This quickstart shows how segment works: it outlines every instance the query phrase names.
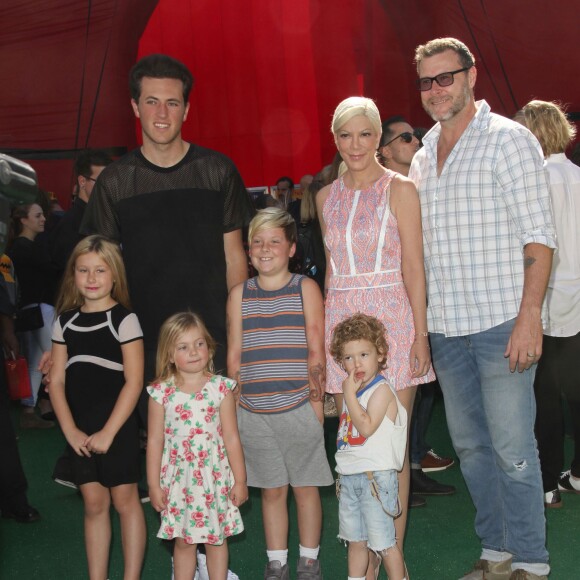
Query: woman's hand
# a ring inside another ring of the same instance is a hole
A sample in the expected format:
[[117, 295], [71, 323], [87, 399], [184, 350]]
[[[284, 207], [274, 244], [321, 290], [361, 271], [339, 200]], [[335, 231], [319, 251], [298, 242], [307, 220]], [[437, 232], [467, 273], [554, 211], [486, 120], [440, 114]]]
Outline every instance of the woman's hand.
[[423, 336], [420, 336], [415, 339], [410, 351], [410, 368], [412, 377], [417, 378], [426, 375], [430, 368], [431, 364], [431, 359], [428, 338]]
[[94, 453], [99, 454], [103, 454], [107, 453], [115, 437], [103, 429], [97, 432], [86, 438], [85, 444], [88, 450]]
[[249, 494], [247, 484], [244, 482], [235, 482], [235, 483], [230, 492], [230, 498], [235, 507], [239, 507], [248, 500]]

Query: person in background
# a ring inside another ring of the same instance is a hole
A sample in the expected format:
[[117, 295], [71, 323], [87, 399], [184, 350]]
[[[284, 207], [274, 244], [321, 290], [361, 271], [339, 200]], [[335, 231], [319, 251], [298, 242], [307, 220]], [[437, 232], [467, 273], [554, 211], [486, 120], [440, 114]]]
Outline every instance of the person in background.
[[421, 203], [428, 296], [428, 318], [434, 366], [443, 392], [448, 427], [468, 489], [476, 508], [475, 529], [481, 543], [481, 556], [463, 580], [489, 578], [519, 580], [546, 580], [549, 570], [541, 476], [534, 432], [535, 406], [533, 387], [536, 364], [542, 352], [542, 305], [556, 244], [543, 157], [539, 143], [528, 130], [513, 121], [492, 113], [486, 101], [475, 101], [474, 92], [477, 75], [474, 56], [464, 43], [454, 38], [438, 38], [416, 48], [417, 84], [424, 109], [436, 122], [413, 159], [408, 176], [416, 183]]
[[53, 412], [49, 400], [38, 398], [42, 383], [42, 374], [37, 368], [44, 352], [49, 350], [52, 325], [54, 321], [54, 298], [56, 282], [56, 271], [51, 261], [46, 244], [36, 241], [37, 236], [44, 231], [46, 219], [41, 206], [36, 203], [15, 207], [12, 213], [11, 238], [6, 252], [13, 262], [19, 289], [18, 309], [40, 309], [42, 327], [21, 332], [24, 353], [28, 362], [32, 391], [31, 398], [22, 401], [23, 409], [21, 417], [21, 427], [26, 428], [42, 429], [53, 427], [54, 421], [44, 419], [36, 414], [35, 408], [38, 403], [41, 416]]
[[[544, 327], [543, 353], [538, 365], [534, 386], [537, 408], [535, 428], [543, 479], [544, 501], [546, 507], [558, 507], [562, 505], [561, 492], [580, 493], [580, 382], [576, 365], [580, 357], [580, 168], [567, 159], [565, 151], [576, 135], [576, 129], [567, 119], [563, 109], [556, 103], [534, 100], [527, 104], [516, 114], [515, 119], [529, 129], [539, 141], [545, 158], [545, 166], [548, 172], [554, 220], [558, 241], [558, 250], [554, 258], [546, 295], [547, 321]], [[562, 396], [566, 399], [571, 418], [574, 446], [571, 468], [562, 473], [564, 466], [564, 428]]]
[[103, 151], [89, 149], [81, 152], [75, 161], [74, 168], [76, 183], [75, 189], [76, 193], [74, 197], [72, 206], [64, 215], [54, 230], [49, 235], [49, 249], [52, 261], [62, 275], [69, 257], [77, 243], [85, 236], [79, 232], [87, 205], [98, 177], [105, 167], [113, 162], [112, 158]]
[[[413, 408], [410, 431], [411, 488], [410, 507], [420, 507], [426, 503], [422, 495], [451, 495], [456, 491], [454, 486], [442, 484], [428, 476], [425, 472], [441, 471], [452, 466], [454, 462], [451, 458], [439, 456], [426, 442], [426, 432], [434, 401], [435, 393], [435, 382], [424, 384], [418, 389]], [[401, 116], [393, 116], [382, 123], [382, 133], [378, 149], [378, 156], [381, 164], [407, 178], [413, 157], [420, 147], [419, 140], [415, 137], [413, 127]]]
[[0, 260], [0, 422], [0, 508], [1, 516], [6, 519], [13, 519], [20, 523], [30, 523], [40, 520], [40, 513], [29, 504], [27, 493], [27, 481], [22, 465], [15, 433], [10, 414], [10, 404], [4, 365], [5, 354], [16, 357], [19, 353], [19, 344], [14, 332], [13, 321], [15, 298], [15, 283], [13, 267], [9, 258], [4, 253]]

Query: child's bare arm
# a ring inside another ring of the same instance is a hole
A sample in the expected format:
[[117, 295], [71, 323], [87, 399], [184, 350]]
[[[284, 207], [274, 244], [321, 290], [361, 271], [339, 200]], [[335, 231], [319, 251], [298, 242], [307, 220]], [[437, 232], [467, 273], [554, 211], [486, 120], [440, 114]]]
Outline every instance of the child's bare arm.
[[222, 428], [224, 442], [235, 482], [230, 493], [230, 498], [235, 506], [240, 506], [248, 499], [247, 478], [245, 466], [245, 461], [237, 424], [235, 400], [233, 396], [226, 395], [223, 400], [220, 406], [220, 420]]
[[241, 310], [242, 300], [243, 284], [239, 284], [230, 291], [227, 304], [226, 317], [227, 338], [228, 342], [227, 355], [227, 375], [238, 383], [233, 395], [238, 400], [241, 392], [240, 373], [242, 341], [242, 314]]
[[361, 407], [356, 396], [357, 390], [362, 383], [354, 378], [355, 370], [353, 369], [347, 378], [343, 383], [343, 392], [349, 414], [353, 424], [361, 435], [366, 438], [370, 437], [378, 428], [386, 415], [390, 404], [394, 400], [394, 396], [386, 383], [379, 385], [369, 399], [366, 411]]
[[143, 341], [139, 339], [121, 345], [125, 383], [118, 397], [112, 412], [109, 418], [101, 430], [89, 436], [87, 440], [87, 445], [90, 450], [97, 453], [106, 453], [118, 432], [134, 410], [143, 388], [143, 374], [144, 364]]
[[146, 461], [147, 479], [151, 503], [154, 509], [159, 512], [166, 508], [167, 504], [167, 498], [160, 485], [161, 466], [164, 443], [164, 407], [150, 397], [148, 405], [148, 423], [147, 442]]
[[84, 455], [90, 457], [91, 453], [85, 446], [87, 435], [77, 427], [67, 402], [65, 394], [65, 370], [68, 357], [66, 345], [62, 344], [53, 343], [51, 354], [53, 363], [51, 372], [52, 376], [51, 388], [49, 394], [52, 405], [64, 435], [76, 454], [80, 456]]
[[308, 277], [302, 280], [302, 288], [308, 355], [308, 370], [310, 394], [310, 401], [321, 422], [323, 418], [323, 403], [326, 377], [325, 370], [326, 363], [324, 341], [324, 306], [321, 292], [317, 284]]

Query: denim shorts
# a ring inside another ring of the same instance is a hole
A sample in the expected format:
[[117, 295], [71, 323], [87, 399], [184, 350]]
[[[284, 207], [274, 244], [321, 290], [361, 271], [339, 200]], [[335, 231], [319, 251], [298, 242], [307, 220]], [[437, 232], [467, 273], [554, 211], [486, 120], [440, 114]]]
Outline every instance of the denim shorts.
[[351, 542], [357, 542], [366, 541], [369, 549], [377, 553], [392, 547], [396, 542], [394, 519], [390, 514], [397, 514], [399, 510], [398, 499], [398, 487], [397, 472], [393, 470], [372, 472], [375, 480], [378, 493], [378, 498], [372, 495], [372, 484], [365, 473], [339, 476], [339, 539]]

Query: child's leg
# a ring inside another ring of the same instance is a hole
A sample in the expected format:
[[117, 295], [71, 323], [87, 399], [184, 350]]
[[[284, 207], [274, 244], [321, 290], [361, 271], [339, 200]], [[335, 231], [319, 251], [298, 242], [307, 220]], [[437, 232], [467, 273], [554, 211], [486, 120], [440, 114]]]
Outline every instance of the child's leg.
[[348, 547], [348, 573], [349, 577], [358, 578], [364, 577], [368, 567], [369, 557], [369, 552], [366, 541], [360, 542], [349, 542]]
[[192, 580], [195, 575], [196, 568], [197, 544], [188, 544], [181, 538], [176, 538], [174, 545], [173, 559], [174, 567], [174, 580]]
[[287, 505], [288, 485], [280, 487], [272, 488], [263, 488], [261, 493], [262, 497], [262, 512], [266, 543], [267, 550], [286, 550], [288, 542], [288, 512]]
[[85, 542], [90, 580], [105, 580], [108, 575], [108, 562], [111, 536], [110, 505], [110, 494], [109, 489], [96, 482], [80, 485], [80, 489], [84, 503], [84, 520]]
[[292, 487], [297, 506], [297, 514], [300, 545], [307, 548], [319, 548], [322, 523], [322, 507], [318, 487], [310, 486]]
[[403, 548], [408, 512], [408, 507], [410, 491], [410, 473], [409, 450], [409, 436], [411, 432], [410, 420], [411, 420], [414, 401], [417, 388], [416, 386], [412, 386], [397, 392], [399, 399], [407, 412], [409, 422], [407, 432], [407, 447], [405, 455], [405, 460], [402, 471], [398, 475], [398, 484], [401, 513], [399, 517], [395, 519], [395, 527], [397, 544], [402, 555], [404, 552]]
[[139, 580], [144, 557], [146, 538], [146, 531], [144, 514], [138, 493], [137, 483], [116, 486], [111, 488], [111, 494], [115, 508], [119, 515], [120, 521], [122, 544], [124, 560], [124, 580]]
[[403, 556], [396, 543], [392, 548], [388, 548], [381, 553], [383, 564], [389, 580], [401, 580], [406, 578], [405, 566]]
[[228, 548], [227, 541], [225, 540], [221, 545], [212, 545], [206, 544], [205, 546], [206, 550], [207, 564], [210, 580], [226, 580], [228, 572]]

